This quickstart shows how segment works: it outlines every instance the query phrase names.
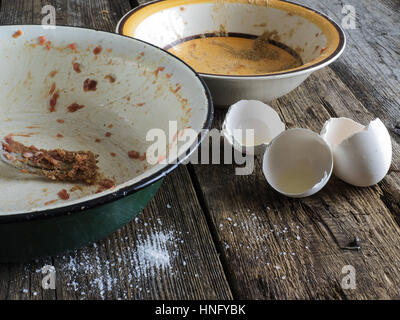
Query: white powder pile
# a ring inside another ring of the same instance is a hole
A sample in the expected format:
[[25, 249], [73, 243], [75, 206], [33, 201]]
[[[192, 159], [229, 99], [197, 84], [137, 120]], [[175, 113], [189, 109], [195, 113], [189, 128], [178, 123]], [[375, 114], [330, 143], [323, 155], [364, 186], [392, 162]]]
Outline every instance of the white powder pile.
[[[67, 287], [80, 295], [81, 299], [85, 299], [90, 293], [95, 297], [99, 296], [103, 299], [110, 296], [106, 293], [119, 292], [118, 299], [127, 299], [128, 289], [135, 289], [141, 292], [147, 289], [142, 287], [148, 281], [148, 277], [152, 277], [164, 271], [168, 271], [170, 275], [174, 275], [173, 264], [179, 252], [177, 249], [179, 243], [183, 242], [177, 235], [176, 231], [156, 231], [143, 237], [142, 232], [137, 235], [138, 239], [134, 245], [125, 245], [121, 251], [118, 245], [112, 246], [111, 241], [116, 241], [109, 238], [107, 246], [94, 244], [90, 247], [76, 251], [70, 255], [61, 257], [63, 261], [60, 272], [66, 281]], [[106, 247], [110, 248], [106, 255], [109, 259], [103, 259], [104, 255], [99, 251], [104, 251]], [[129, 241], [128, 237], [120, 240]], [[137, 233], [144, 230], [138, 229]]]
[[135, 276], [139, 276], [144, 275], [149, 273], [154, 276], [155, 272], [155, 269], [171, 270], [171, 255], [175, 257], [177, 253], [175, 250], [171, 251], [167, 248], [168, 243], [173, 241], [173, 231], [166, 232], [160, 232], [156, 234], [148, 235], [145, 240], [140, 242], [136, 249], [136, 255], [135, 263], [136, 267], [135, 272]]

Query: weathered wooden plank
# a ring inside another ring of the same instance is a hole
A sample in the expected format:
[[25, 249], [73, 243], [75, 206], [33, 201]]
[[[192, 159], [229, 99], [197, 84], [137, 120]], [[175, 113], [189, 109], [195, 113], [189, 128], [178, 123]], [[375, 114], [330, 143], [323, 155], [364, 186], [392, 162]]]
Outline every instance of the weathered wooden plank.
[[[222, 268], [204, 216], [191, 183], [190, 177], [186, 168], [182, 166], [167, 178], [158, 194], [138, 218], [106, 239], [86, 248], [54, 257], [41, 259], [28, 264], [8, 264], [0, 265], [0, 299], [7, 299], [230, 299], [232, 296]], [[8, 1], [2, 0], [0, 10], [0, 23], [40, 23], [42, 18], [41, 9], [43, 4], [51, 4], [56, 7], [56, 24], [82, 26], [113, 32], [116, 23], [121, 16], [131, 8], [129, 1], [80, 1], [76, 0], [64, 1]], [[56, 290], [42, 290], [41, 285], [41, 269], [45, 264], [54, 265], [57, 279]]]
[[[219, 249], [234, 289], [234, 296], [239, 298], [272, 299], [290, 298], [339, 299], [400, 298], [398, 261], [400, 257], [399, 224], [400, 180], [399, 176], [400, 152], [395, 126], [399, 116], [398, 74], [394, 75], [398, 68], [397, 29], [393, 31], [392, 24], [398, 21], [398, 14], [388, 9], [394, 1], [374, 1], [368, 9], [362, 8], [357, 13], [364, 18], [358, 20], [359, 29], [348, 31], [348, 48], [343, 57], [331, 67], [316, 73], [294, 92], [276, 101], [272, 105], [281, 115], [289, 127], [294, 126], [306, 127], [319, 132], [324, 122], [332, 116], [346, 116], [366, 124], [378, 115], [392, 131], [394, 153], [392, 171], [379, 185], [369, 188], [358, 188], [350, 186], [333, 177], [324, 190], [310, 198], [295, 200], [278, 195], [268, 186], [261, 172], [261, 159], [257, 159], [255, 171], [251, 176], [234, 176], [234, 166], [194, 166], [192, 175], [197, 181], [196, 186], [201, 194], [203, 205], [209, 213], [215, 238], [221, 243]], [[305, 5], [322, 9], [341, 20], [342, 3], [338, 1], [304, 1]], [[349, 264], [356, 268], [357, 290], [343, 290], [341, 286], [342, 267]], [[348, 245], [355, 235], [362, 239], [362, 252], [342, 251], [341, 247]], [[219, 111], [215, 127], [220, 128], [225, 112]], [[387, 47], [384, 53], [376, 49], [378, 45]], [[357, 9], [365, 4], [353, 1]], [[377, 37], [383, 29], [387, 30], [387, 34]], [[379, 19], [379, 27], [375, 27]]]
[[342, 12], [343, 5], [353, 5], [356, 11], [356, 29], [345, 29], [348, 42], [346, 50], [342, 57], [331, 67], [353, 93], [373, 115], [380, 118], [394, 134], [393, 138], [400, 144], [399, 120], [400, 116], [400, 48], [399, 44], [400, 30], [399, 2], [395, 0], [377, 1], [372, 0], [362, 1], [350, 0], [345, 2], [337, 1], [302, 0], [298, 2], [314, 8], [327, 14], [340, 24], [344, 16]]
[[[368, 188], [354, 188], [333, 177], [324, 190], [312, 197], [298, 200], [289, 199], [279, 195], [268, 186], [261, 172], [261, 162], [258, 158], [255, 171], [251, 176], [234, 176], [234, 166], [194, 166], [194, 171], [205, 206], [210, 213], [210, 217], [217, 240], [221, 245], [219, 249], [234, 289], [235, 298], [272, 299], [289, 299], [310, 298], [314, 299], [381, 298], [395, 298], [400, 297], [397, 262], [400, 257], [399, 228], [388, 209], [380, 199], [382, 194], [378, 187]], [[291, 108], [294, 104], [300, 106], [315, 100], [315, 92], [309, 80], [298, 95], [293, 94], [273, 105], [277, 110], [281, 109], [286, 121], [294, 125], [319, 129], [323, 122], [309, 121], [305, 111], [303, 117], [298, 118], [299, 107]], [[342, 267], [349, 264], [354, 265], [357, 273], [357, 290], [341, 290]], [[348, 252], [340, 249], [350, 243], [355, 235], [362, 239], [362, 252]], [[322, 107], [317, 113], [330, 117]], [[310, 92], [314, 92], [305, 102], [303, 96], [310, 96]], [[314, 79], [321, 81], [321, 74]], [[224, 116], [219, 111], [220, 119]], [[398, 211], [392, 215], [399, 215]]]

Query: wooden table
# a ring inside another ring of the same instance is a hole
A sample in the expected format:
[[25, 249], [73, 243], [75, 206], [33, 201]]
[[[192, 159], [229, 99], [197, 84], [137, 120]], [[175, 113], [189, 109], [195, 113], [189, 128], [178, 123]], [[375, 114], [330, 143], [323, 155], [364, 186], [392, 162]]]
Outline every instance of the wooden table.
[[[333, 177], [325, 188], [315, 196], [295, 201], [281, 196], [268, 187], [261, 171], [261, 158], [257, 159], [255, 172], [249, 176], [235, 176], [233, 165], [193, 165], [181, 166], [166, 178], [160, 191], [139, 217], [106, 239], [76, 252], [40, 259], [30, 263], [0, 265], [0, 299], [321, 299], [349, 299], [400, 298], [400, 36], [400, 8], [398, 0], [348, 0], [356, 9], [356, 30], [346, 30], [348, 45], [344, 55], [334, 64], [315, 73], [296, 90], [272, 103], [289, 127], [300, 126], [319, 132], [324, 122], [331, 117], [347, 116], [365, 124], [376, 117], [381, 118], [391, 132], [394, 154], [392, 167], [386, 178], [376, 186], [368, 188], [355, 188]], [[101, 30], [113, 31], [118, 20], [129, 10], [138, 4], [135, 0], [102, 0], [94, 1], [72, 0], [2, 0], [0, 8], [0, 24], [40, 24], [42, 18], [41, 9], [46, 3], [56, 6], [56, 24], [88, 27]], [[301, 3], [322, 11], [339, 22], [343, 19], [342, 9], [343, 2], [339, 0], [296, 0]], [[45, 265], [54, 265], [56, 272], [56, 290], [42, 290], [41, 285], [42, 276], [40, 269]], [[342, 289], [342, 267], [351, 264], [356, 270], [356, 289]], [[362, 248], [359, 252], [342, 250], [356, 236], [360, 238]], [[220, 128], [225, 110], [216, 110], [215, 127]]]

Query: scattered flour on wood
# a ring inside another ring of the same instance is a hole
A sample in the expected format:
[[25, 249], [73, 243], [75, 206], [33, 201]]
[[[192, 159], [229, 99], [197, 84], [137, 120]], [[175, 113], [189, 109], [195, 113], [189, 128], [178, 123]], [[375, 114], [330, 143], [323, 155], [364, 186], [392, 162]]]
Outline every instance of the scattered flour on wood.
[[[82, 299], [90, 298], [88, 295], [95, 297], [124, 299], [128, 298], [127, 291], [128, 293], [128, 286], [130, 290], [135, 289], [139, 292], [150, 292], [143, 287], [148, 283], [148, 279], [166, 271], [171, 275], [175, 275], [174, 263], [182, 263], [182, 261], [175, 259], [179, 256], [178, 244], [183, 242], [176, 231], [156, 231], [143, 237], [143, 230], [139, 229], [135, 245], [125, 245], [122, 250], [118, 245], [116, 238], [109, 238], [101, 244], [94, 244], [91, 246], [61, 257], [63, 261], [61, 266], [56, 267], [65, 279], [67, 284], [68, 289], [75, 291]], [[115, 297], [115, 292], [120, 292], [120, 296]], [[128, 237], [122, 240], [129, 241]], [[158, 225], [161, 225], [160, 220], [158, 220]], [[103, 260], [105, 256], [110, 258]], [[112, 246], [112, 241], [116, 243]], [[182, 264], [186, 266], [186, 261]]]

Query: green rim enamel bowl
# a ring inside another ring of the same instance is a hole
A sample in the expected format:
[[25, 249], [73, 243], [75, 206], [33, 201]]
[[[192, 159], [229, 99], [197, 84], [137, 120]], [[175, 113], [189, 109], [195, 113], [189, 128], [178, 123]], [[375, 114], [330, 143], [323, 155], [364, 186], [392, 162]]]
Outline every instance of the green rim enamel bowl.
[[[116, 34], [81, 28], [59, 26], [52, 28], [30, 25], [0, 27], [0, 54], [1, 58], [0, 91], [0, 134], [2, 138], [12, 133], [16, 141], [42, 149], [89, 150], [99, 155], [98, 164], [101, 175], [114, 181], [114, 187], [106, 189], [91, 185], [54, 181], [24, 173], [1, 161], [0, 166], [0, 262], [26, 260], [78, 248], [105, 237], [127, 223], [143, 209], [156, 193], [161, 184], [163, 177], [175, 168], [195, 150], [210, 128], [213, 116], [213, 107], [209, 92], [202, 79], [185, 63], [163, 50], [145, 42]], [[66, 200], [61, 199], [58, 193], [64, 189], [70, 197]]]

